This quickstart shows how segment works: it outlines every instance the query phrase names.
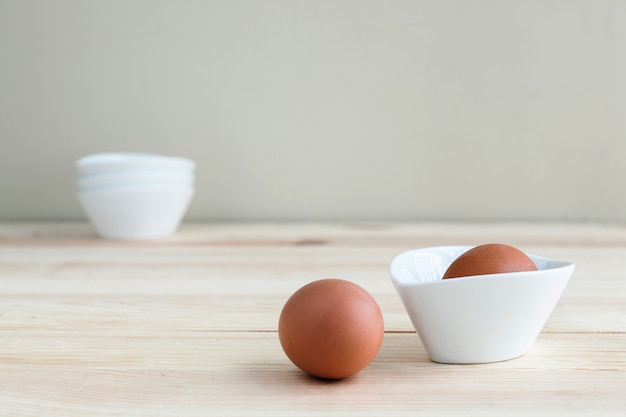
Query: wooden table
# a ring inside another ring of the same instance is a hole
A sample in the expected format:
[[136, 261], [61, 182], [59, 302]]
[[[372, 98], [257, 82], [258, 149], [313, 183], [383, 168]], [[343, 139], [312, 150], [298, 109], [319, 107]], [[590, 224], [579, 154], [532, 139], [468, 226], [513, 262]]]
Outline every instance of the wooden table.
[[[585, 224], [503, 224], [425, 223], [397, 224], [185, 224], [174, 237], [152, 242], [116, 242], [97, 239], [88, 225], [79, 223], [5, 224], [0, 224], [0, 416], [301, 416], [305, 415], [438, 416], [626, 416], [626, 229], [621, 226]], [[508, 243], [538, 255], [573, 261], [578, 266], [569, 286], [529, 354], [507, 362], [479, 365], [444, 365], [430, 362], [390, 281], [387, 266], [396, 254], [413, 248], [450, 244], [476, 244], [490, 242]], [[292, 365], [282, 351], [277, 336], [277, 322], [283, 304], [292, 293], [307, 282], [326, 277], [341, 277], [363, 286], [376, 298], [384, 314], [386, 333], [380, 353], [370, 366], [353, 378], [331, 382], [308, 377]]]

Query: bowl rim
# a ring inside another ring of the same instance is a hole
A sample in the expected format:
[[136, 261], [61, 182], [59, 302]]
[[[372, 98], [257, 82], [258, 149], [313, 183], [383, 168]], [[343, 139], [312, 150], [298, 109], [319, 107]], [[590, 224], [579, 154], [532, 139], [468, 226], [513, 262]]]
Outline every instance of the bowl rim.
[[550, 266], [536, 270], [489, 274], [464, 276], [445, 280], [440, 277], [438, 279], [429, 281], [414, 281], [408, 282], [397, 278], [394, 272], [398, 267], [397, 264], [406, 257], [417, 252], [425, 252], [440, 249], [464, 248], [465, 250], [458, 255], [478, 245], [439, 245], [441, 246], [424, 247], [405, 251], [400, 253], [394, 257], [389, 266], [389, 271], [392, 282], [399, 287], [431, 286], [436, 285], [458, 285], [473, 281], [479, 281], [490, 280], [496, 278], [499, 280], [504, 279], [511, 279], [531, 275], [544, 274], [548, 271], [575, 269], [575, 265], [573, 262], [544, 257], [532, 254], [524, 251], [525, 254], [531, 258], [533, 262], [540, 261]]
[[81, 172], [90, 173], [97, 168], [104, 166], [131, 164], [137, 164], [138, 167], [143, 167], [150, 164], [161, 165], [178, 165], [177, 169], [188, 170], [193, 170], [195, 167], [195, 162], [187, 158], [176, 156], [163, 155], [151, 153], [129, 152], [104, 152], [100, 153], [96, 153], [84, 156], [75, 161], [76, 168]]
[[151, 169], [141, 168], [139, 169], [132, 169], [86, 172], [76, 176], [76, 180], [102, 180], [126, 178], [130, 178], [135, 179], [139, 178], [143, 179], [148, 178], [160, 178], [164, 177], [173, 178], [194, 178], [195, 176], [194, 172], [189, 170], [165, 169]]
[[161, 192], [186, 191], [195, 192], [196, 188], [194, 183], [184, 183], [155, 184], [124, 184], [110, 185], [96, 186], [84, 188], [80, 188], [76, 191], [76, 195], [80, 197], [81, 196], [97, 194], [124, 193], [133, 193], [149, 191], [152, 192], [156, 191]]

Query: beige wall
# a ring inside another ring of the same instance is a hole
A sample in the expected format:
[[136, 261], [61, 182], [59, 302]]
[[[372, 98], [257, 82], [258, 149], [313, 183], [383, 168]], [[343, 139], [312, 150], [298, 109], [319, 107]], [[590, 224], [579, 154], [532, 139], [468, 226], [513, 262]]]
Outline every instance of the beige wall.
[[265, 1], [45, 0], [0, 0], [0, 219], [84, 218], [74, 195], [74, 159], [89, 153], [103, 151], [143, 151], [193, 157], [199, 165], [197, 193], [187, 219], [229, 220], [276, 219], [523, 219], [625, 221], [626, 213], [626, 0], [500, 1], [375, 1], [269, 0]]

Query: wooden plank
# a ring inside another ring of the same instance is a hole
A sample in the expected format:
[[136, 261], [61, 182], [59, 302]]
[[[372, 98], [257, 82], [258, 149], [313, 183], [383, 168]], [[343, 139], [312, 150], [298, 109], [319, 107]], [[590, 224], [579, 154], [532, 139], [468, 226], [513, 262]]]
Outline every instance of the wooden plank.
[[[447, 223], [363, 224], [187, 224], [174, 237], [154, 242], [119, 242], [96, 239], [88, 225], [75, 223], [5, 224], [0, 224], [0, 415], [248, 416], [344, 415], [519, 416], [531, 413], [549, 416], [625, 416], [626, 410], [626, 228], [614, 225], [572, 224], [451, 224]], [[388, 263], [401, 251], [438, 244], [476, 244], [490, 241], [508, 242], [539, 255], [571, 260], [577, 264], [575, 275], [532, 350], [522, 358], [494, 364], [455, 366], [430, 363], [388, 278]], [[378, 357], [363, 373], [344, 381], [330, 382], [307, 377], [290, 363], [279, 346], [276, 329], [281, 307], [292, 292], [309, 281], [330, 276], [345, 278], [364, 286], [377, 300], [385, 316], [385, 339]]]
[[[136, 251], [118, 248], [84, 247], [4, 247], [0, 256], [0, 273], [6, 278], [0, 281], [0, 299], [6, 303], [38, 310], [40, 315], [54, 317], [55, 311], [63, 315], [74, 310], [84, 297], [90, 297], [90, 304], [82, 307], [82, 315], [98, 323], [103, 308], [132, 324], [134, 317], [141, 317], [143, 325], [160, 328], [170, 323], [177, 327], [181, 320], [197, 328], [209, 327], [214, 330], [235, 330], [245, 323], [250, 330], [274, 330], [281, 306], [297, 288], [313, 280], [332, 276], [351, 280], [361, 285], [373, 294], [382, 307], [387, 330], [408, 330], [412, 327], [389, 279], [388, 263], [397, 252], [387, 249], [327, 245], [322, 247], [256, 247], [252, 250], [235, 247], [194, 247], [183, 250], [176, 246], [146, 248]], [[558, 247], [536, 247], [538, 252], [566, 259], [575, 259], [577, 270], [546, 328], [550, 331], [608, 332], [626, 330], [626, 309], [624, 305], [626, 262], [626, 249], [613, 248], [565, 249]]]
[[40, 411], [52, 404], [66, 404], [86, 410], [106, 410], [131, 413], [150, 410], [173, 416], [185, 409], [185, 415], [275, 415], [279, 413], [347, 413], [351, 415], [408, 415], [412, 412], [429, 411], [444, 415], [459, 415], [473, 409], [489, 415], [519, 415], [524, 412], [545, 412], [551, 415], [590, 415], [602, 411], [602, 415], [617, 415], [626, 409], [623, 382], [623, 354], [625, 335], [615, 334], [592, 338], [585, 335], [543, 335], [527, 355], [511, 361], [481, 365], [443, 365], [429, 362], [415, 334], [387, 333], [380, 353], [371, 365], [355, 377], [344, 381], [328, 382], [309, 377], [294, 367], [282, 353], [275, 332], [174, 332], [160, 335], [145, 331], [105, 333], [88, 329], [80, 334], [65, 332], [46, 332], [22, 339], [18, 350], [12, 348], [13, 356], [8, 355], [4, 346], [0, 354], [3, 359], [0, 403], [7, 415], [19, 415], [24, 399], [32, 399]]
[[622, 246], [626, 244], [626, 226], [617, 224], [569, 223], [481, 222], [468, 223], [458, 222], [408, 222], [310, 223], [277, 222], [255, 223], [184, 223], [175, 235], [152, 242], [118, 242], [97, 239], [93, 228], [82, 222], [56, 222], [52, 223], [38, 222], [0, 222], [0, 243], [35, 245], [52, 243], [59, 246], [78, 242], [93, 246], [161, 246], [173, 245], [180, 246], [196, 244], [226, 246], [296, 245], [351, 244], [363, 245], [377, 244], [412, 247], [416, 245], [477, 244], [491, 242], [500, 242], [518, 245], [589, 246]]

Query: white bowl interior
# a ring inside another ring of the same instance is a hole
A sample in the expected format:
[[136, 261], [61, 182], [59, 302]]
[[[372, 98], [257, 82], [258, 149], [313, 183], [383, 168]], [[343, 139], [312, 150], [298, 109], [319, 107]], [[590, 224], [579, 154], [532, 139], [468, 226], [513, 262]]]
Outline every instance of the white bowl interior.
[[[393, 260], [390, 266], [390, 271], [395, 280], [406, 284], [415, 283], [423, 283], [441, 281], [443, 275], [452, 262], [463, 253], [472, 248], [472, 246], [442, 246], [408, 251], [400, 254]], [[569, 264], [568, 262], [553, 260], [531, 254], [527, 254], [533, 261], [538, 269], [542, 270], [555, 268], [565, 266]]]
[[446, 363], [483, 363], [511, 359], [528, 352], [557, 303], [575, 268], [571, 263], [529, 255], [538, 267], [536, 271], [486, 275], [442, 280], [442, 275], [453, 260], [471, 247], [467, 246], [445, 246], [415, 250], [403, 253], [394, 258], [390, 266], [391, 279], [431, 360]]

